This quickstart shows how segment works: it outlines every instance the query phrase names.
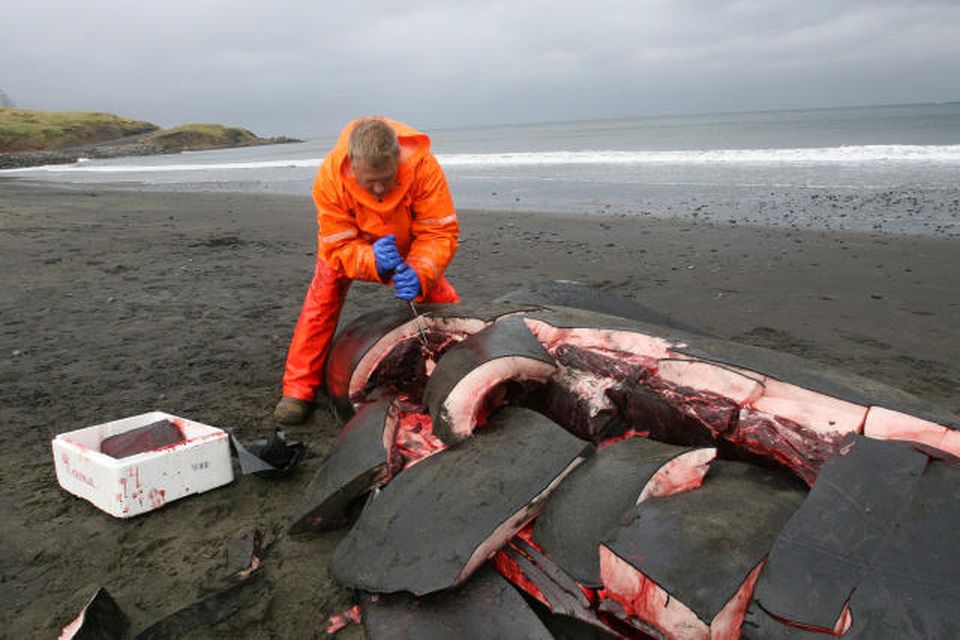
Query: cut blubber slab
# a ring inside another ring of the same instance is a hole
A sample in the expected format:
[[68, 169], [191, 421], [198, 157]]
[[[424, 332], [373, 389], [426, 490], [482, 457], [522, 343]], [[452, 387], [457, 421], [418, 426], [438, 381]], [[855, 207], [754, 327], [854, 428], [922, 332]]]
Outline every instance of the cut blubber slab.
[[759, 606], [782, 623], [830, 632], [843, 632], [847, 638], [942, 638], [960, 636], [960, 591], [957, 587], [960, 564], [960, 468], [933, 460], [903, 443], [857, 436], [841, 447], [841, 453], [824, 466], [807, 500], [784, 528], [774, 544], [754, 596]]
[[680, 447], [640, 437], [634, 437], [620, 441], [603, 449], [569, 475], [551, 497], [535, 524], [534, 539], [559, 567], [583, 585], [590, 587], [600, 587], [599, 545], [613, 534], [628, 513], [632, 514], [642, 495], [665, 495], [699, 487], [716, 453], [714, 448]]
[[521, 317], [507, 317], [474, 334], [448, 350], [440, 359], [425, 387], [423, 397], [433, 419], [433, 433], [447, 444], [453, 444], [470, 436], [477, 424], [485, 421], [487, 412], [491, 412], [503, 403], [495, 394], [507, 381], [544, 383], [556, 368], [556, 363], [534, 336]]
[[427, 458], [398, 475], [365, 509], [349, 534], [336, 548], [332, 562], [333, 575], [343, 585], [372, 592], [387, 593], [406, 590], [418, 596], [451, 587], [462, 582], [540, 512], [544, 500], [566, 474], [592, 452], [592, 447], [571, 435], [545, 417], [531, 410], [509, 407], [498, 411], [484, 430], [462, 444]]
[[551, 640], [552, 636], [516, 590], [504, 579], [488, 567], [483, 567], [459, 588], [418, 598], [405, 593], [389, 594], [361, 594], [360, 600], [365, 631], [369, 640], [405, 640], [412, 638], [427, 640], [500, 640], [504, 638], [522, 638], [532, 640]]
[[619, 530], [616, 537], [600, 546], [600, 565], [605, 594], [623, 607], [628, 622], [640, 628], [653, 627], [669, 637], [700, 638], [737, 638], [753, 587], [770, 546], [784, 524], [801, 503], [805, 494], [802, 485], [784, 472], [731, 461], [714, 461], [700, 489], [641, 502], [631, 523]]
[[383, 483], [387, 477], [393, 425], [396, 419], [396, 410], [389, 400], [380, 400], [361, 407], [342, 429], [326, 459], [316, 473], [306, 491], [299, 516], [291, 528], [293, 533], [311, 530], [316, 531], [328, 530], [345, 524], [347, 520], [346, 510], [351, 501]]

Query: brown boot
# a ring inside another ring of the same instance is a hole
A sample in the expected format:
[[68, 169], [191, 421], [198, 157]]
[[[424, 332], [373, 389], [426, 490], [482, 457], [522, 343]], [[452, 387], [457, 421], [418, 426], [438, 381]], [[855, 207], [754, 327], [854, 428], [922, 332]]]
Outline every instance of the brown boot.
[[283, 396], [275, 407], [274, 418], [276, 422], [285, 425], [297, 425], [302, 423], [306, 420], [310, 407], [310, 403], [300, 399]]

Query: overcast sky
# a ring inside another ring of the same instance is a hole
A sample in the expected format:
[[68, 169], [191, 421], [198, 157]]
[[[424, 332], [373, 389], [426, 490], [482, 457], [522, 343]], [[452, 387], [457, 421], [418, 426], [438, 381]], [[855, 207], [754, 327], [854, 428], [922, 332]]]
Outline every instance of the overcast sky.
[[422, 128], [669, 114], [960, 100], [960, 0], [582, 0], [575, 3], [564, 0], [378, 0], [329, 3], [307, 0], [163, 0], [5, 0], [0, 33], [0, 89], [23, 108], [108, 111], [168, 126], [190, 122], [216, 122], [246, 127], [261, 135], [328, 136], [356, 115], [376, 113], [392, 116]]

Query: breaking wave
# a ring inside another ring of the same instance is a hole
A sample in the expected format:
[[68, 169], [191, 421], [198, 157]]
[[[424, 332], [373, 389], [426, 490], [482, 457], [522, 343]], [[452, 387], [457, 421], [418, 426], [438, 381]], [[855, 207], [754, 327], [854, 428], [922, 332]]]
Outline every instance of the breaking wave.
[[[840, 164], [903, 163], [960, 164], [960, 145], [852, 145], [815, 148], [713, 149], [697, 150], [639, 151], [602, 150], [475, 153], [438, 153], [438, 158], [444, 167], [487, 167], [577, 165], [767, 165], [794, 166]], [[52, 165], [0, 171], [6, 173], [56, 172], [61, 173], [136, 173], [261, 170], [266, 169], [314, 169], [322, 162], [322, 157], [220, 162], [178, 162], [152, 157], [100, 163], [85, 159], [70, 165]]]
[[163, 172], [252, 170], [278, 168], [302, 169], [318, 167], [323, 158], [303, 159], [291, 159], [267, 161], [196, 163], [152, 164], [147, 161], [136, 164], [94, 164], [95, 161], [81, 157], [77, 163], [62, 165], [47, 165], [1, 171], [3, 173], [54, 172], [87, 173], [148, 173]]
[[960, 145], [864, 145], [811, 148], [726, 149], [659, 151], [569, 151], [439, 155], [439, 159], [444, 166], [565, 165], [580, 164], [615, 164], [622, 165], [639, 164], [798, 164], [894, 162], [960, 163]]

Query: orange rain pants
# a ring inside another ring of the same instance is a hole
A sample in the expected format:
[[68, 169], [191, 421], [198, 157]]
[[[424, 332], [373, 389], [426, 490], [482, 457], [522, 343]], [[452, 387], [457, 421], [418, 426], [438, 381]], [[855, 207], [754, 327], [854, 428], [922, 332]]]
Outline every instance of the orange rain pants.
[[[317, 260], [315, 273], [307, 292], [288, 353], [283, 381], [283, 396], [296, 398], [310, 402], [315, 400], [317, 393], [324, 381], [324, 365], [329, 354], [343, 304], [352, 280], [345, 275], [334, 270], [321, 260]], [[423, 302], [448, 303], [458, 303], [460, 299], [456, 289], [441, 275], [433, 288], [424, 296]]]

